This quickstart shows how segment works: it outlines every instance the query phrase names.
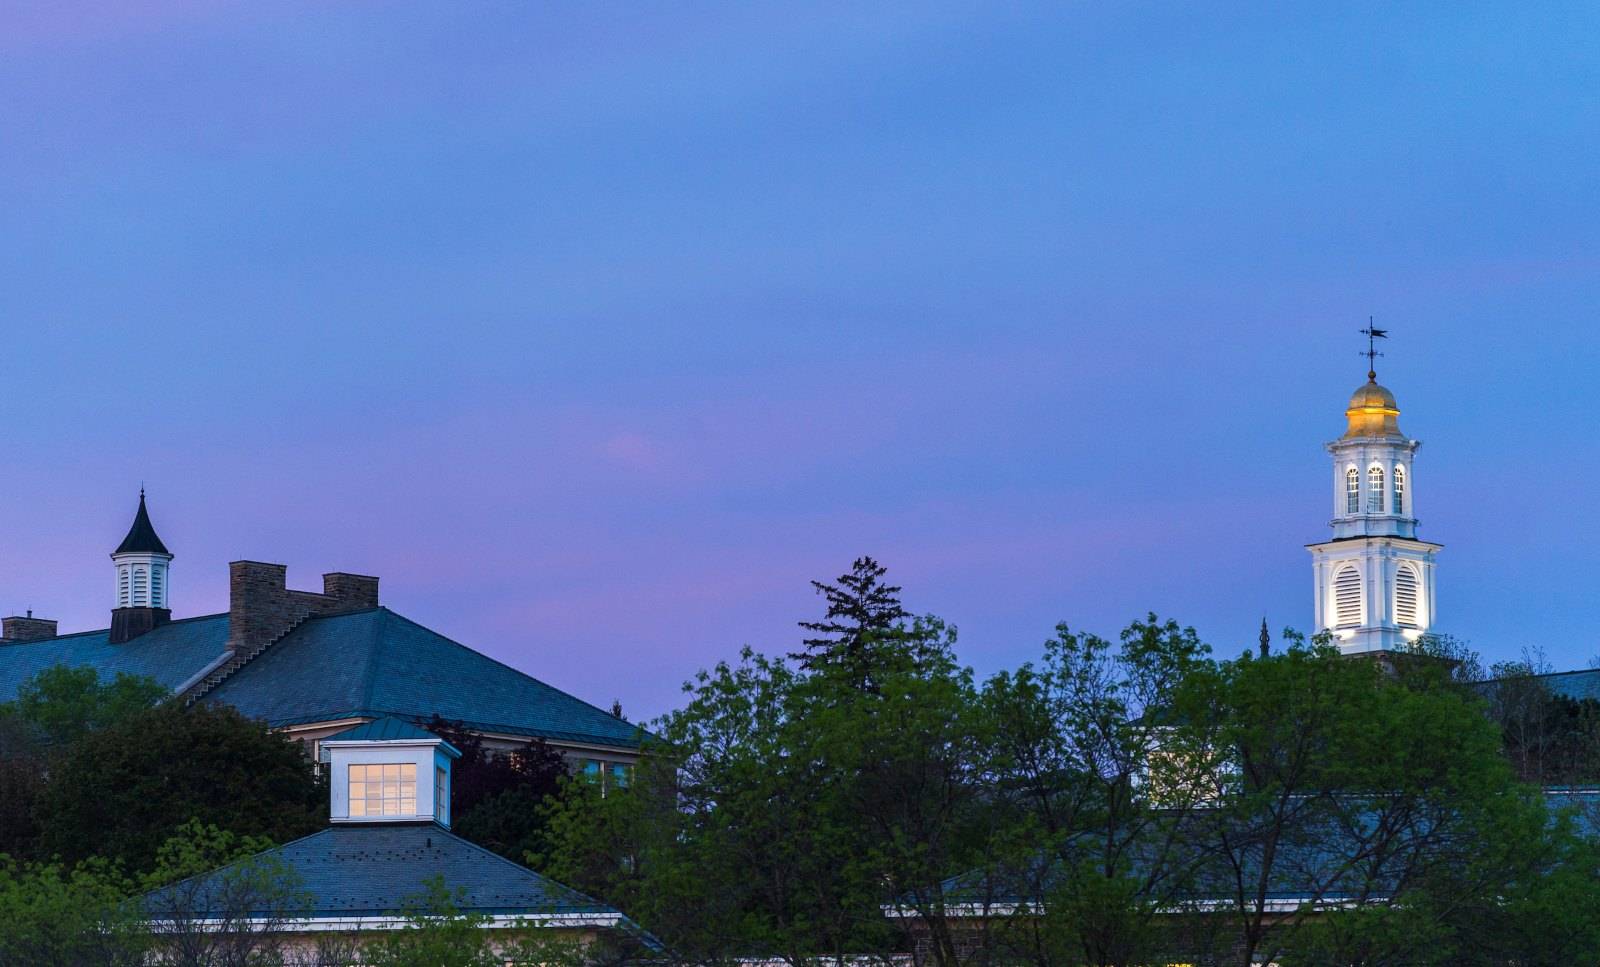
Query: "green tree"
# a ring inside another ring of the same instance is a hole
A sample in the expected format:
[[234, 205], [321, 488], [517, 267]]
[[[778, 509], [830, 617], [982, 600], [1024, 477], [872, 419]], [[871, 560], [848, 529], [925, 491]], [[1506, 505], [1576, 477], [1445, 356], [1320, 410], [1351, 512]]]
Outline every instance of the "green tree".
[[85, 735], [61, 755], [39, 800], [41, 814], [48, 817], [40, 837], [41, 852], [74, 861], [95, 855], [122, 862], [129, 871], [144, 872], [154, 868], [160, 846], [190, 818], [244, 836], [264, 836], [279, 843], [315, 831], [326, 824], [326, 790], [299, 744], [227, 707], [201, 705], [187, 710], [167, 705], [141, 712], [111, 726]]
[[151, 962], [172, 967], [260, 967], [284, 962], [286, 926], [309, 910], [311, 897], [302, 890], [298, 874], [269, 852], [272, 841], [263, 837], [240, 836], [194, 819], [184, 824], [158, 849], [155, 868], [143, 879], [147, 891], [138, 904], [152, 938]]
[[1543, 807], [1534, 791], [1519, 785], [1499, 750], [1499, 737], [1477, 703], [1451, 684], [1443, 671], [1393, 669], [1316, 644], [1261, 659], [1250, 654], [1189, 677], [1179, 691], [1174, 722], [1190, 749], [1210, 750], [1205, 782], [1213, 801], [1185, 823], [1187, 852], [1208, 858], [1201, 889], [1225, 903], [1214, 919], [1228, 927], [1219, 939], [1239, 965], [1300, 955], [1307, 962], [1412, 963], [1462, 948], [1453, 944], [1470, 911], [1494, 904], [1535, 869], [1544, 847]]
[[790, 655], [803, 669], [814, 671], [828, 667], [842, 670], [858, 687], [869, 690], [875, 688], [876, 664], [880, 651], [892, 651], [894, 643], [903, 637], [905, 625], [913, 616], [902, 607], [899, 596], [903, 588], [884, 583], [885, 568], [870, 557], [860, 557], [854, 563], [850, 572], [839, 577], [834, 584], [812, 580], [812, 587], [827, 600], [827, 607], [823, 621], [801, 621], [799, 626], [815, 636], [804, 639], [802, 651]]
[[981, 856], [986, 836], [983, 772], [988, 724], [969, 671], [956, 665], [950, 649], [954, 634], [935, 621], [922, 621], [891, 639], [874, 642], [873, 689], [862, 689], [857, 667], [845, 662], [820, 664], [809, 675], [746, 648], [737, 664], [722, 664], [696, 677], [686, 707], [664, 718], [630, 788], [622, 793], [574, 792], [552, 808], [550, 852], [534, 860], [546, 872], [629, 911], [683, 957], [711, 961], [745, 955], [774, 957], [796, 964], [890, 954], [905, 947], [901, 930], [882, 914], [885, 903], [923, 909], [938, 904], [937, 883]]
[[143, 964], [150, 948], [148, 934], [137, 910], [125, 901], [131, 886], [111, 864], [94, 860], [69, 869], [57, 864], [24, 864], [0, 855], [0, 963], [24, 965], [68, 965], [75, 967], [136, 967]]
[[514, 861], [541, 847], [544, 827], [544, 800], [558, 794], [569, 772], [564, 756], [538, 738], [506, 751], [487, 748], [481, 736], [467, 730], [462, 723], [435, 716], [424, 727], [452, 743], [461, 754], [452, 767], [451, 812], [455, 833]]
[[407, 925], [404, 929], [389, 932], [363, 948], [363, 962], [371, 967], [502, 967], [507, 960], [497, 952], [485, 927], [489, 920], [486, 915], [464, 912], [460, 909], [461, 893], [450, 891], [441, 875], [427, 878], [423, 894], [406, 899], [404, 906]]
[[90, 732], [114, 726], [156, 705], [170, 693], [154, 679], [119, 672], [110, 682], [102, 681], [95, 668], [58, 665], [40, 671], [19, 686], [17, 696], [6, 711], [36, 730], [42, 741], [50, 746], [72, 743]]
[[1172, 726], [1175, 692], [1192, 675], [1210, 669], [1209, 650], [1192, 629], [1151, 616], [1126, 628], [1118, 644], [1059, 625], [1041, 664], [994, 676], [985, 686], [985, 701], [999, 721], [994, 730], [993, 798], [1006, 812], [994, 825], [1001, 834], [980, 880], [987, 892], [1002, 899], [1019, 896], [1043, 899], [1042, 908], [1018, 908], [995, 940], [1006, 957], [1034, 962], [1109, 965], [1139, 963], [1160, 946], [1163, 921], [1190, 890], [1193, 858], [1180, 848], [1185, 817], [1205, 800], [1197, 778], [1204, 751], [1185, 748], [1186, 734]]

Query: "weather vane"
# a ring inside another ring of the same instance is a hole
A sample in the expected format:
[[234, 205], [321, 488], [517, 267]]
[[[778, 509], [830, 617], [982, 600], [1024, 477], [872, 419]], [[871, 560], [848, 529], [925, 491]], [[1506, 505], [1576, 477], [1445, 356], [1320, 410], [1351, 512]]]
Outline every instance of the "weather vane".
[[1381, 338], [1388, 338], [1387, 330], [1376, 328], [1373, 324], [1373, 318], [1369, 315], [1369, 327], [1359, 331], [1368, 337], [1369, 349], [1359, 354], [1368, 358], [1369, 362], [1369, 380], [1375, 381], [1375, 359], [1384, 355], [1375, 349], [1375, 340]]

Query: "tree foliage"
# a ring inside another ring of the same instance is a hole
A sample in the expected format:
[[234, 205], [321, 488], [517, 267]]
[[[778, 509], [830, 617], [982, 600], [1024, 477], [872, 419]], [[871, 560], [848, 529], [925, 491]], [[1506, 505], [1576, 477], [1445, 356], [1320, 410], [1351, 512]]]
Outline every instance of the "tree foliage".
[[119, 673], [110, 682], [102, 681], [94, 667], [57, 665], [42, 670], [19, 686], [16, 699], [7, 705], [3, 714], [13, 716], [32, 730], [41, 743], [48, 746], [65, 745], [81, 738], [91, 732], [111, 727], [155, 706], [170, 694], [166, 688], [151, 678]]
[[540, 739], [533, 739], [509, 751], [488, 748], [481, 736], [467, 730], [463, 724], [436, 716], [423, 727], [452, 743], [462, 754], [452, 765], [451, 792], [451, 813], [454, 832], [509, 859], [520, 860], [527, 852], [541, 848], [544, 825], [543, 803], [559, 793], [570, 772], [563, 756]]
[[110, 727], [87, 734], [64, 751], [37, 803], [43, 817], [38, 852], [73, 862], [93, 855], [121, 862], [132, 873], [154, 868], [161, 845], [191, 818], [242, 836], [263, 836], [280, 843], [324, 827], [327, 815], [327, 791], [299, 744], [228, 707], [203, 705], [188, 709], [167, 705], [138, 713]]
[[876, 688], [877, 660], [880, 653], [890, 656], [904, 639], [903, 630], [912, 615], [904, 609], [899, 598], [902, 588], [883, 583], [886, 568], [870, 557], [861, 557], [854, 561], [851, 571], [839, 577], [836, 583], [811, 581], [813, 588], [827, 600], [827, 608], [822, 621], [800, 621], [800, 627], [814, 635], [803, 640], [803, 650], [788, 656], [804, 670], [815, 671], [828, 667], [841, 671], [858, 687], [869, 690]]

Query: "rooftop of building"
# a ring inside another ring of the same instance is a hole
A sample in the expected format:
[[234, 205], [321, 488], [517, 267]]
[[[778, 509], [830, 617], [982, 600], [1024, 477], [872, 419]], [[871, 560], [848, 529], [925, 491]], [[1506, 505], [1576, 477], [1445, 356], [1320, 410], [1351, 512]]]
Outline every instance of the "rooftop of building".
[[[455, 906], [464, 914], [521, 918], [565, 918], [598, 926], [632, 926], [618, 910], [461, 838], [435, 824], [364, 824], [332, 827], [257, 855], [280, 862], [290, 871], [310, 906], [300, 915], [317, 919], [404, 916], [410, 903], [425, 894], [428, 879], [438, 876], [452, 893]], [[269, 917], [274, 911], [239, 911], [228, 906], [237, 902], [237, 892], [227, 890], [228, 872], [241, 864], [233, 864], [146, 895], [153, 917], [180, 895], [189, 909], [184, 912], [196, 917], [250, 914]]]
[[[619, 748], [638, 748], [644, 735], [640, 727], [435, 632], [382, 606], [343, 613], [309, 617], [206, 696], [203, 701], [224, 703], [276, 727], [346, 719], [394, 717], [419, 721], [438, 715], [475, 731]], [[0, 646], [0, 703], [14, 699], [21, 684], [40, 671], [55, 665], [94, 667], [104, 679], [123, 673], [150, 677], [176, 692], [227, 655], [229, 615], [219, 614], [171, 621], [122, 644], [111, 644], [107, 629]]]

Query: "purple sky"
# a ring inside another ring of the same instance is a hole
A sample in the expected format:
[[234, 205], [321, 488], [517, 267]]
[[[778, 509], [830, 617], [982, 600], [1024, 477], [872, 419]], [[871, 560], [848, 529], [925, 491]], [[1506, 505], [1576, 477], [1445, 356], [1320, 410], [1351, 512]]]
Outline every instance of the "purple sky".
[[174, 562], [175, 613], [224, 610], [228, 559], [283, 561], [300, 588], [332, 569], [378, 574], [394, 609], [601, 705], [619, 697], [635, 718], [671, 708], [681, 680], [744, 644], [784, 652], [820, 606], [807, 584], [870, 552], [889, 565], [911, 606], [959, 625], [964, 658], [985, 672], [1034, 657], [1057, 620], [1110, 635], [1147, 609], [1193, 624], [1225, 653], [1249, 646], [1264, 611], [1274, 629], [1311, 620], [1309, 543], [1327, 536], [1327, 441], [1364, 370], [1357, 331], [1371, 312], [1394, 333], [1380, 370], [1422, 448], [1414, 490], [1425, 537], [1440, 542], [1440, 624], [1498, 660], [1540, 643], [1559, 667], [1583, 667], [1600, 649], [1597, 386], [1600, 346], [1600, 7], [1592, 3], [1203, 5], [1039, 4], [60, 3], [37, 0], [0, 7], [0, 393], [6, 451], [0, 476], [0, 611], [60, 617], [66, 630], [105, 626], [113, 598], [109, 553], [130, 523], [141, 479]]

